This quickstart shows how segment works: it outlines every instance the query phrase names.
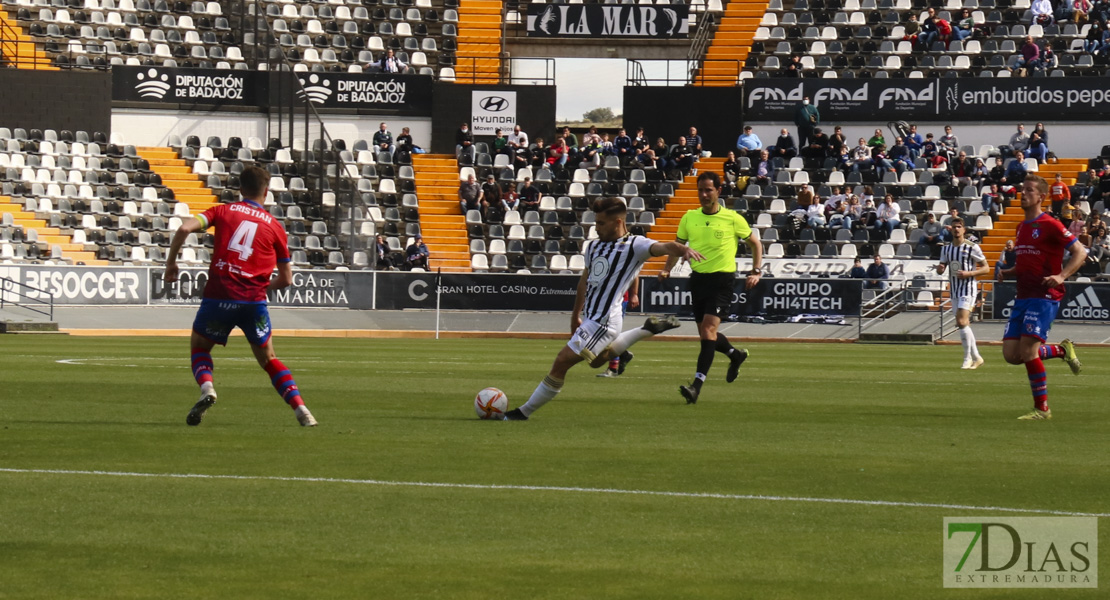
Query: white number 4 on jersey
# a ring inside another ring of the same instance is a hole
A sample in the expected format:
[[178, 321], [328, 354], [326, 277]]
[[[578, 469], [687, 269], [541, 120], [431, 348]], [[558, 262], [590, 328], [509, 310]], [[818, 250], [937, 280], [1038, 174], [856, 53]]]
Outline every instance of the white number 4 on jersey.
[[240, 260], [247, 261], [254, 252], [253, 246], [253, 242], [257, 232], [258, 223], [249, 221], [242, 221], [232, 236], [228, 244], [228, 249], [239, 254]]

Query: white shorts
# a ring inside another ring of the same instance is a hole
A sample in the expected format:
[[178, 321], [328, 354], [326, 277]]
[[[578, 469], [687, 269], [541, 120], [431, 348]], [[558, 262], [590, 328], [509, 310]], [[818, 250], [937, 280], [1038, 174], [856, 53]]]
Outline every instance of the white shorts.
[[584, 320], [567, 343], [568, 347], [586, 361], [591, 362], [610, 344], [614, 341], [621, 332], [621, 321], [611, 319], [605, 325], [589, 320]]
[[975, 305], [976, 295], [969, 295], [971, 296], [954, 297], [951, 299], [952, 311], [955, 313], [958, 309], [972, 310]]

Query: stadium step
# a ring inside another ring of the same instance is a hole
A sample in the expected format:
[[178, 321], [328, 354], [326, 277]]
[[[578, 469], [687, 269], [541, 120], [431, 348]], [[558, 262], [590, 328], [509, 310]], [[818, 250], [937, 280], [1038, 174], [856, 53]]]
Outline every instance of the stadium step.
[[22, 206], [6, 196], [0, 196], [0, 215], [11, 214], [12, 221], [11, 226], [22, 228], [24, 243], [31, 237], [36, 237], [36, 244], [40, 246], [40, 254], [44, 260], [51, 256], [51, 248], [58, 245], [62, 252], [62, 258], [74, 264], [97, 265], [107, 265], [106, 261], [96, 260], [96, 251], [88, 251], [84, 245], [72, 243], [70, 237], [57, 228], [47, 226], [47, 220], [33, 213], [26, 212]]
[[765, 0], [733, 0], [727, 4], [715, 29], [712, 41], [707, 49], [703, 63], [695, 75], [694, 84], [702, 86], [731, 86], [737, 84], [739, 74], [750, 50], [756, 30], [769, 5]]
[[502, 0], [469, 0], [460, 4], [458, 10], [459, 17], [457, 42], [458, 46], [455, 70], [457, 83], [500, 83], [500, 71], [502, 47], [501, 37], [502, 17]]
[[[695, 209], [700, 206], [697, 191], [697, 177], [693, 175], [687, 175], [675, 188], [675, 194], [666, 204], [664, 208], [656, 217], [656, 221], [648, 236], [657, 241], [665, 242], [672, 241], [677, 237], [678, 225], [683, 215], [689, 210]], [[701, 158], [696, 164], [699, 173], [711, 171], [721, 174], [725, 159], [721, 157]], [[666, 257], [654, 257], [648, 261], [645, 273], [654, 274], [659, 272], [666, 261]]]
[[49, 58], [37, 45], [18, 22], [11, 14], [5, 11], [0, 11], [0, 30], [7, 32], [14, 32], [14, 39], [4, 39], [3, 50], [0, 54], [3, 58], [0, 62], [13, 62], [17, 68], [31, 70], [43, 70], [58, 71], [58, 67], [54, 66]]
[[468, 239], [464, 216], [459, 213], [458, 202], [459, 173], [455, 156], [446, 154], [413, 154], [413, 162], [417, 194], [420, 206], [420, 229], [425, 242], [429, 247], [432, 256], [431, 267], [447, 272], [470, 272]]
[[163, 185], [173, 191], [175, 201], [187, 205], [191, 215], [198, 214], [218, 203], [218, 199], [199, 177], [193, 173], [186, 161], [178, 157], [177, 151], [167, 147], [138, 147], [136, 152], [150, 163], [150, 168], [161, 177]]

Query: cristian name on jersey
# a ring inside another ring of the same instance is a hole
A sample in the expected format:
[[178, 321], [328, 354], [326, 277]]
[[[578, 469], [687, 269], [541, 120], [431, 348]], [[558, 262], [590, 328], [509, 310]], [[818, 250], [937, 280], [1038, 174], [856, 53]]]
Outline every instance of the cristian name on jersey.
[[204, 228], [215, 226], [215, 238], [212, 261], [209, 270], [209, 278], [204, 291], [204, 298], [240, 302], [265, 302], [267, 287], [276, 264], [290, 260], [285, 231], [267, 211], [254, 202], [245, 199], [239, 202], [214, 206], [197, 216]]

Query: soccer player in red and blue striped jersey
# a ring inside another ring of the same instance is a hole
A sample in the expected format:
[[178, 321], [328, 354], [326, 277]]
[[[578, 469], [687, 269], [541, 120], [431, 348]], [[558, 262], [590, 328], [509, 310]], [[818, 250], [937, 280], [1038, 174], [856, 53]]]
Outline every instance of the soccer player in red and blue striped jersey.
[[[197, 312], [191, 335], [193, 376], [201, 389], [201, 396], [186, 418], [187, 425], [198, 425], [217, 397], [214, 387], [211, 351], [215, 344], [225, 345], [230, 332], [237, 326], [243, 331], [259, 364], [270, 376], [273, 387], [291, 408], [302, 426], [316, 426], [317, 422], [305, 405], [291, 372], [275, 355], [271, 337], [271, 324], [267, 306], [267, 291], [288, 287], [293, 279], [285, 231], [279, 222], [262, 207], [269, 185], [269, 174], [261, 168], [249, 167], [240, 175], [242, 200], [230, 204], [218, 205], [184, 221], [175, 233], [167, 257], [164, 279], [168, 282], [176, 281], [179, 269], [175, 259], [189, 234], [215, 227], [213, 255], [201, 305]], [[276, 265], [278, 277], [270, 281]]]
[[[1087, 256], [1086, 248], [1057, 220], [1041, 210], [1048, 191], [1048, 183], [1037, 175], [1029, 175], [1023, 182], [1021, 204], [1026, 219], [1018, 226], [1016, 245], [1017, 262], [1014, 268], [1001, 271], [1002, 275], [1014, 274], [1017, 278], [1017, 292], [1010, 318], [1003, 336], [1003, 355], [1008, 364], [1025, 364], [1034, 400], [1034, 410], [1018, 418], [1025, 420], [1049, 420], [1052, 414], [1048, 406], [1046, 375], [1043, 359], [1063, 358], [1075, 374], [1079, 374], [1081, 365], [1072, 342], [1066, 339], [1060, 344], [1046, 344], [1046, 339], [1064, 293], [1064, 281], [1078, 271]], [[1065, 251], [1071, 252], [1068, 262], [1063, 264]]]

